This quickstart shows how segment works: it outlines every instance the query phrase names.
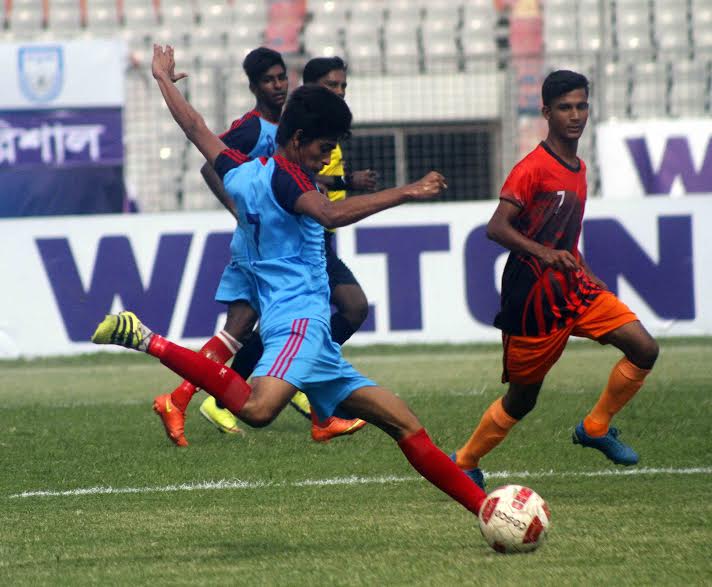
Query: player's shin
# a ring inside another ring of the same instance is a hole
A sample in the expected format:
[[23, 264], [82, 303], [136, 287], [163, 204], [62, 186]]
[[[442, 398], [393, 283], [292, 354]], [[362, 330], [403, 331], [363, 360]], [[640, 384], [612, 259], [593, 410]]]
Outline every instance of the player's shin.
[[607, 432], [612, 418], [617, 413], [628, 403], [641, 387], [650, 370], [637, 367], [624, 356], [614, 367], [610, 374], [608, 383], [595, 406], [584, 420], [584, 430], [591, 436], [604, 436]]
[[175, 344], [160, 336], [154, 334], [151, 340], [147, 352], [156, 357], [167, 367], [196, 386], [204, 390], [214, 397], [226, 408], [239, 417], [240, 411], [251, 394], [251, 388], [239, 375], [230, 369], [200, 354]]
[[484, 492], [444, 453], [433, 444], [426, 431], [423, 427], [417, 432], [403, 438], [397, 443], [410, 463], [422, 476], [473, 513], [477, 514], [486, 496]]
[[499, 398], [489, 406], [483, 415], [477, 427], [465, 445], [456, 452], [457, 465], [463, 469], [472, 469], [479, 466], [479, 460], [501, 443], [518, 420], [507, 414], [502, 405], [502, 398]]
[[[216, 362], [224, 364], [237, 352], [242, 345], [226, 331], [222, 330], [216, 335], [209, 339], [199, 352], [203, 355]], [[176, 407], [184, 413], [193, 396], [199, 389], [188, 381], [183, 381], [171, 394], [171, 400]]]

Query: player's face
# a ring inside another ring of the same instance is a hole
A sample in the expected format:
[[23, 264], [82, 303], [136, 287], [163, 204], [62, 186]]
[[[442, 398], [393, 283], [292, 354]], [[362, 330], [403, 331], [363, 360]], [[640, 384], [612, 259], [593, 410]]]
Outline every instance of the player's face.
[[343, 99], [345, 96], [347, 84], [347, 78], [345, 70], [332, 70], [326, 75], [319, 79], [317, 83], [325, 87]]
[[325, 166], [329, 164], [332, 150], [336, 147], [337, 141], [331, 138], [320, 138], [306, 143], [299, 143], [298, 149], [299, 161], [300, 165], [314, 173], [318, 173]]
[[258, 100], [273, 108], [281, 108], [285, 103], [288, 91], [288, 78], [284, 67], [278, 64], [271, 67], [262, 75], [253, 91]]
[[543, 113], [549, 124], [549, 130], [563, 140], [576, 140], [580, 138], [586, 125], [589, 113], [589, 106], [587, 92], [583, 89], [576, 89], [553, 100], [549, 107], [543, 107]]

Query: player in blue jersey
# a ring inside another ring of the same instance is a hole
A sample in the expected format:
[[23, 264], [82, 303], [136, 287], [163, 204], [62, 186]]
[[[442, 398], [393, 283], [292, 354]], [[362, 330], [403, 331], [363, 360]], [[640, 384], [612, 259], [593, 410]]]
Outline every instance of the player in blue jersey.
[[234, 198], [246, 244], [250, 267], [244, 273], [252, 282], [252, 300], [259, 308], [265, 352], [257, 367], [253, 387], [231, 369], [153, 333], [130, 312], [107, 316], [91, 337], [96, 344], [115, 344], [142, 351], [158, 358], [165, 365], [215, 397], [242, 420], [255, 427], [269, 424], [287, 404], [298, 388], [304, 391], [321, 419], [338, 412], [365, 419], [392, 436], [410, 463], [420, 474], [476, 515], [486, 494], [441, 451], [432, 442], [420, 422], [403, 400], [361, 375], [340, 356], [340, 347], [331, 340], [329, 294], [324, 249], [324, 229], [344, 226], [391, 207], [410, 201], [434, 198], [446, 188], [444, 177], [434, 171], [413, 184], [383, 191], [366, 198], [353, 198], [332, 202], [315, 188], [312, 177], [327, 161], [338, 140], [350, 132], [351, 114], [345, 102], [325, 88], [309, 84], [293, 92], [279, 125], [276, 156], [251, 159], [243, 153], [230, 149], [208, 129], [200, 115], [189, 105], [173, 83], [185, 74], [174, 74], [173, 49], [154, 46], [153, 75], [174, 118], [223, 179], [227, 192]]
[[[272, 49], [261, 47], [250, 52], [243, 61], [243, 69], [250, 82], [250, 90], [256, 98], [255, 107], [233, 123], [220, 137], [227, 146], [247, 154], [251, 157], [270, 156], [274, 153], [277, 127], [288, 89], [286, 67], [281, 55]], [[242, 233], [236, 229], [230, 246], [231, 259], [224, 271], [215, 296], [216, 301], [227, 305], [227, 320], [224, 328], [201, 348], [201, 353], [223, 364], [242, 347], [240, 339], [250, 330], [257, 316], [248, 301], [248, 290], [240, 267], [246, 263]], [[185, 414], [188, 404], [198, 389], [188, 381], [183, 381], [172, 393], [159, 395], [154, 400], [154, 410], [161, 419], [168, 437], [178, 446], [188, 446], [184, 431]], [[235, 416], [218, 404], [211, 395], [200, 406], [200, 413], [221, 431], [230, 434], [241, 433]], [[321, 433], [320, 440], [325, 441], [338, 435], [354, 433], [366, 423], [361, 420], [333, 418], [323, 425], [312, 425]], [[220, 179], [211, 165], [206, 163], [200, 171], [213, 193], [238, 220], [234, 202], [226, 192]], [[232, 366], [246, 378], [251, 374], [259, 356], [252, 360], [253, 348], [256, 344], [262, 349], [260, 335], [256, 332], [247, 338], [246, 348], [236, 358]]]

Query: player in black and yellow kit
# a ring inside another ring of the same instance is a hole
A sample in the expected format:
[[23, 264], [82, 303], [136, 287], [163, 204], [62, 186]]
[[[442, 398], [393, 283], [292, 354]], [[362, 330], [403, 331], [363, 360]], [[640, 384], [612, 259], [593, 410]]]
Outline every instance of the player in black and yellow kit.
[[657, 358], [659, 347], [632, 311], [595, 276], [580, 254], [578, 246], [587, 194], [585, 163], [577, 157], [578, 142], [588, 119], [588, 81], [583, 75], [569, 71], [556, 71], [547, 77], [542, 87], [543, 113], [550, 129], [546, 139], [513, 168], [501, 191], [499, 204], [488, 225], [488, 236], [511, 251], [502, 278], [501, 309], [494, 322], [503, 334], [504, 360], [503, 382], [509, 382], [508, 391], [488, 408], [470, 439], [452, 458], [482, 487], [485, 483], [479, 467], [479, 460], [501, 442], [515, 424], [533, 409], [546, 375], [561, 355], [570, 335], [584, 337], [617, 347], [625, 354], [612, 370], [607, 385], [593, 409], [574, 429], [574, 443], [598, 449], [615, 464], [631, 465], [639, 462], [637, 453], [618, 439], [618, 431], [609, 425], [613, 417], [638, 391]]

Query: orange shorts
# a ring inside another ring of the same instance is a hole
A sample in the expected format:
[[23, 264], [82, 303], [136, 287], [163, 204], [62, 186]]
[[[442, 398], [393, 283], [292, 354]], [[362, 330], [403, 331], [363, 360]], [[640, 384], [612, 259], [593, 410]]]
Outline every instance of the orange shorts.
[[611, 292], [605, 291], [598, 295], [589, 308], [569, 326], [558, 330], [548, 335], [539, 337], [519, 336], [503, 334], [503, 342], [504, 350], [502, 383], [510, 382], [524, 384], [541, 383], [548, 372], [560, 357], [570, 335], [597, 340], [625, 324], [638, 320], [637, 316]]

